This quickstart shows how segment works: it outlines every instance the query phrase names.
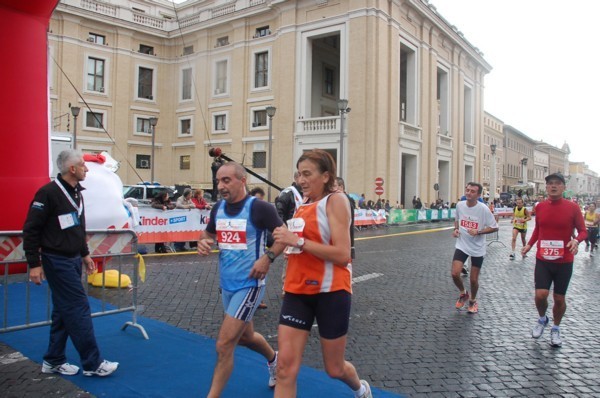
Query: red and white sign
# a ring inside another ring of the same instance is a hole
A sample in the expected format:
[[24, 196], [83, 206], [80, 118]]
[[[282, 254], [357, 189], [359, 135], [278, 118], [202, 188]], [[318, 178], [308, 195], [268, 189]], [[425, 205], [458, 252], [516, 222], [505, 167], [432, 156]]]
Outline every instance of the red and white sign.
[[378, 187], [380, 187], [384, 185], [384, 181], [383, 178], [379, 177], [378, 176], [375, 180], [375, 185]]
[[148, 207], [139, 207], [140, 225], [136, 226], [135, 230], [138, 236], [140, 244], [163, 242], [194, 241], [198, 239], [200, 235], [200, 231], [205, 229], [209, 218], [210, 210], [186, 209], [177, 209], [164, 211]]
[[357, 209], [353, 212], [355, 216], [354, 221], [355, 226], [363, 226], [384, 224], [387, 222], [385, 210], [373, 210], [361, 209]]
[[381, 186], [377, 186], [375, 189], [375, 194], [379, 196], [383, 195], [384, 193], [384, 188]]

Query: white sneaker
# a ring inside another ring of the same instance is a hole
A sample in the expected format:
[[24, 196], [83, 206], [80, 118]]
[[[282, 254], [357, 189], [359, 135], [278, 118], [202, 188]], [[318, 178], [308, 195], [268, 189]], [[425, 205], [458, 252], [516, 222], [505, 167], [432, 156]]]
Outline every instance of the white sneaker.
[[515, 258], [515, 253], [511, 253], [509, 256], [510, 260], [514, 260]]
[[363, 380], [360, 380], [361, 386], [362, 384], [365, 388], [365, 392], [357, 398], [373, 398], [373, 396], [369, 385], [367, 381]]
[[549, 317], [546, 317], [546, 321], [542, 323], [539, 319], [538, 321], [534, 327], [532, 331], [532, 336], [535, 340], [536, 339], [540, 338], [543, 333], [545, 328], [549, 321]]
[[275, 360], [271, 363], [267, 363], [269, 374], [269, 380], [268, 384], [270, 388], [274, 388], [276, 384], [277, 359], [278, 353], [279, 352], [275, 351]]
[[558, 329], [554, 329], [554, 327], [551, 331], [550, 342], [551, 346], [556, 347], [561, 347], [562, 343], [562, 341], [560, 337], [560, 330]]
[[104, 360], [95, 371], [83, 371], [83, 376], [98, 376], [102, 377], [107, 376], [111, 374], [117, 370], [119, 363], [117, 362], [112, 362]]
[[43, 361], [42, 368], [42, 373], [50, 374], [53, 373], [57, 373], [68, 376], [75, 375], [79, 372], [79, 367], [66, 362], [60, 365], [52, 365], [45, 361]]

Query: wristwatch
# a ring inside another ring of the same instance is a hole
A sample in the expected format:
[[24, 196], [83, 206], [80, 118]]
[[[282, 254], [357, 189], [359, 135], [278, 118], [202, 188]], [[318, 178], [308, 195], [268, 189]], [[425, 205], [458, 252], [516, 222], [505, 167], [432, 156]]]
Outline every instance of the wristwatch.
[[297, 248], [302, 249], [305, 243], [305, 239], [301, 237], [297, 240], [296, 246]]
[[269, 259], [272, 264], [274, 262], [276, 257], [274, 252], [267, 250], [265, 253]]

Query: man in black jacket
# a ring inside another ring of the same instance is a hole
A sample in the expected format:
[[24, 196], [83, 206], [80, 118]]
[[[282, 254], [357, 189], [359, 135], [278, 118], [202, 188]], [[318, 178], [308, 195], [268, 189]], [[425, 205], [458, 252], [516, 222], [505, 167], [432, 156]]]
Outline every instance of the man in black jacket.
[[336, 177], [336, 183], [338, 191], [344, 193], [347, 197], [349, 201], [350, 205], [351, 215], [350, 236], [351, 240], [351, 259], [355, 259], [355, 250], [354, 227], [354, 211], [356, 207], [356, 204], [353, 198], [346, 192], [344, 179], [340, 177]]
[[[302, 189], [298, 183], [299, 179], [299, 174], [296, 170], [294, 173], [294, 181], [291, 186], [285, 188], [275, 200], [275, 206], [279, 216], [287, 227], [287, 221], [291, 219], [296, 211], [303, 201]], [[285, 260], [282, 269], [282, 282], [286, 281], [285, 280], [287, 265], [287, 260]], [[282, 294], [285, 294], [283, 288], [282, 289]]]
[[275, 200], [275, 205], [279, 216], [285, 224], [291, 217], [292, 219], [296, 210], [303, 202], [302, 190], [298, 183], [299, 177], [298, 172], [294, 172], [294, 181], [291, 186], [285, 188]]
[[117, 369], [119, 363], [102, 360], [95, 337], [88, 298], [82, 283], [82, 265], [90, 275], [96, 270], [96, 266], [90, 255], [86, 240], [84, 204], [81, 192], [84, 188], [78, 183], [84, 180], [88, 170], [86, 166], [81, 152], [73, 150], [65, 150], [60, 153], [57, 159], [57, 165], [60, 172], [55, 181], [48, 183], [39, 189], [32, 202], [23, 228], [24, 248], [29, 269], [29, 278], [34, 283], [40, 285], [45, 276], [52, 292], [53, 311], [49, 345], [42, 366], [42, 373], [57, 373], [65, 375], [76, 375], [80, 367], [68, 363], [65, 354], [66, 340], [69, 336], [80, 356], [84, 376], [107, 376]]

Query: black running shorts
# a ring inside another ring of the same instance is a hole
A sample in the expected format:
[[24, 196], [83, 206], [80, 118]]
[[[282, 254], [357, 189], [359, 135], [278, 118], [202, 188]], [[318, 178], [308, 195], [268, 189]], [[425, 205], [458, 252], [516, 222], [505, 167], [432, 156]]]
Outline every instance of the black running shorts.
[[[459, 261], [463, 263], [464, 264], [469, 256], [469, 255], [465, 253], [459, 249], [456, 249], [454, 254], [453, 261]], [[471, 256], [471, 265], [475, 267], [480, 268], [482, 267], [484, 257], [483, 256], [479, 257], [475, 257]]]
[[279, 324], [302, 330], [310, 331], [316, 318], [320, 337], [327, 339], [335, 339], [346, 335], [348, 331], [351, 303], [351, 294], [341, 289], [340, 291], [310, 295], [295, 294], [287, 292], [285, 293], [280, 315]]
[[535, 288], [538, 289], [549, 290], [553, 282], [554, 284], [554, 294], [562, 295], [566, 295], [567, 290], [569, 285], [573, 269], [573, 262], [567, 263], [556, 263], [544, 261], [536, 258], [536, 263], [534, 276], [535, 284]]

